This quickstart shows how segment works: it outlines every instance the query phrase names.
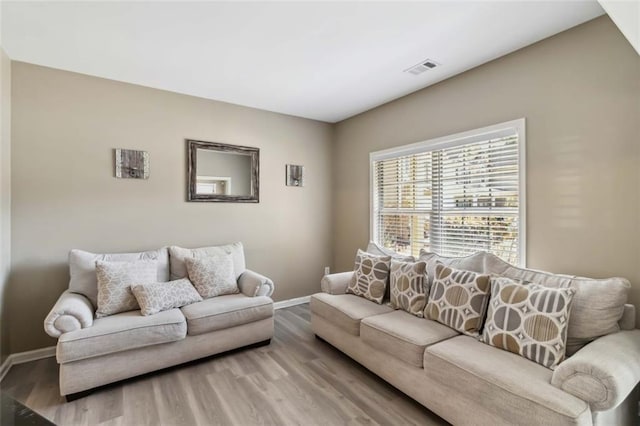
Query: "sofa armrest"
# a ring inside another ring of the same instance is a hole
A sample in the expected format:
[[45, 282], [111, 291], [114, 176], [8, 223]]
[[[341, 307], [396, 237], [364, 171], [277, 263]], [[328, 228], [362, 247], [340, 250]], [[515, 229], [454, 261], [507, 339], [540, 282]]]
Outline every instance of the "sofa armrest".
[[326, 293], [335, 295], [340, 294], [344, 294], [354, 274], [354, 271], [347, 272], [330, 274], [324, 276], [321, 281], [321, 290]]
[[599, 338], [581, 349], [558, 366], [553, 373], [551, 383], [555, 386], [587, 402], [590, 406], [592, 411], [604, 411], [615, 407], [623, 401], [640, 380], [640, 329], [626, 331], [622, 331]]
[[241, 292], [247, 296], [251, 297], [260, 296], [270, 296], [274, 293], [275, 286], [272, 280], [260, 274], [250, 270], [245, 270], [238, 279], [238, 284]]
[[52, 337], [58, 337], [65, 333], [89, 327], [93, 325], [94, 315], [94, 309], [89, 299], [80, 294], [73, 293], [67, 290], [60, 297], [50, 312], [45, 319], [44, 324], [45, 332]]

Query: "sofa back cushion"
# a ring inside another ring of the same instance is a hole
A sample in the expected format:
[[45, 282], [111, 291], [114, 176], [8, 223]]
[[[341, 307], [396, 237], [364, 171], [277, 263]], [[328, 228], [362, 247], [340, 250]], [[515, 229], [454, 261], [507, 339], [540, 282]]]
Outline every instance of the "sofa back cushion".
[[165, 282], [169, 280], [169, 256], [167, 248], [165, 247], [156, 250], [134, 253], [120, 253], [98, 254], [82, 250], [74, 249], [70, 251], [69, 256], [70, 279], [69, 288], [71, 292], [82, 294], [89, 299], [95, 308], [97, 307], [97, 288], [96, 261], [119, 262], [133, 262], [139, 260], [153, 260], [157, 261], [157, 281], [161, 282]]
[[229, 254], [232, 256], [234, 267], [234, 274], [236, 279], [246, 270], [245, 259], [242, 242], [236, 242], [226, 245], [214, 246], [191, 249], [174, 246], [169, 247], [170, 269], [171, 280], [175, 280], [188, 277], [188, 273], [185, 261], [186, 258], [199, 258], [215, 256], [223, 256]]
[[619, 322], [623, 315], [630, 288], [630, 282], [623, 278], [593, 279], [556, 274], [529, 269], [518, 268], [489, 253], [484, 253], [484, 272], [498, 275], [526, 283], [532, 283], [553, 288], [573, 288], [575, 292], [569, 321], [566, 354], [571, 355], [588, 343], [601, 336], [620, 331]]

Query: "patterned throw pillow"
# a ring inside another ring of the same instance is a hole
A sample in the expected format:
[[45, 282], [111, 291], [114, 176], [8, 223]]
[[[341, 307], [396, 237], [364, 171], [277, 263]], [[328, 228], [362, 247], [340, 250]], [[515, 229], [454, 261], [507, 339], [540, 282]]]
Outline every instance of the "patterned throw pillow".
[[96, 318], [100, 318], [122, 312], [139, 309], [139, 306], [130, 288], [132, 284], [139, 284], [152, 283], [157, 281], [157, 261], [153, 260], [142, 260], [133, 262], [118, 262], [96, 261], [96, 272], [98, 289]]
[[425, 317], [439, 322], [469, 336], [478, 337], [484, 318], [490, 290], [490, 276], [474, 272], [455, 269], [438, 263], [435, 267], [435, 274], [431, 288], [428, 303], [425, 309]]
[[553, 370], [564, 359], [565, 353], [568, 323], [571, 306], [575, 290], [571, 288], [550, 288], [535, 284], [524, 285], [504, 277], [491, 277], [492, 294], [488, 311], [487, 319], [481, 340], [493, 346], [515, 353]]
[[133, 285], [131, 289], [137, 301], [140, 306], [142, 315], [146, 316], [155, 314], [162, 311], [180, 307], [203, 300], [189, 280], [185, 278], [168, 282], [159, 282], [148, 284]]
[[188, 275], [195, 288], [201, 296], [205, 299], [222, 295], [239, 293], [239, 289], [237, 283], [234, 272], [234, 267], [232, 255], [228, 254], [226, 255], [205, 257], [201, 258], [189, 258], [185, 259]]
[[426, 262], [402, 262], [391, 259], [390, 286], [390, 303], [393, 308], [403, 310], [419, 317], [424, 317], [423, 311], [427, 300], [427, 296], [425, 284], [426, 278], [425, 274]]
[[375, 256], [358, 249], [355, 261], [355, 273], [345, 292], [354, 294], [375, 302], [381, 304], [384, 298], [389, 272], [391, 256]]

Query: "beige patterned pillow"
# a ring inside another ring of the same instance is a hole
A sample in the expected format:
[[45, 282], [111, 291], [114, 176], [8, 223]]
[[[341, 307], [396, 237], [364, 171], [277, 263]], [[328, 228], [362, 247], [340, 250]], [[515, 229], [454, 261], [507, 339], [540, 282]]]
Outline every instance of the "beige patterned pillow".
[[490, 276], [474, 272], [455, 269], [438, 263], [435, 267], [435, 274], [430, 291], [429, 300], [425, 310], [425, 317], [439, 322], [469, 336], [477, 337], [481, 329], [485, 314], [490, 291]]
[[403, 310], [419, 317], [424, 317], [423, 311], [427, 301], [425, 272], [426, 266], [426, 262], [403, 262], [391, 259], [390, 286], [390, 303], [393, 308]]
[[157, 261], [153, 260], [142, 260], [131, 262], [118, 262], [96, 261], [96, 272], [98, 289], [96, 318], [100, 318], [122, 312], [139, 309], [139, 306], [130, 288], [132, 284], [139, 284], [152, 283], [157, 281]]
[[141, 309], [141, 313], [145, 316], [155, 314], [162, 311], [180, 307], [203, 300], [189, 280], [185, 278], [168, 282], [159, 282], [148, 284], [132, 285], [131, 289]]
[[237, 283], [234, 272], [234, 267], [232, 255], [228, 254], [226, 255], [205, 257], [199, 258], [188, 258], [184, 260], [187, 268], [189, 278], [200, 295], [205, 299], [222, 295], [239, 293], [239, 289]]
[[355, 261], [355, 273], [345, 292], [354, 294], [375, 302], [381, 304], [384, 298], [389, 274], [389, 269], [391, 256], [378, 256], [372, 255], [361, 250], [358, 250]]
[[520, 355], [551, 369], [555, 368], [564, 358], [565, 354], [569, 316], [575, 290], [571, 288], [550, 288], [535, 284], [524, 285], [504, 277], [491, 277], [492, 294], [486, 322], [481, 340], [491, 345]]

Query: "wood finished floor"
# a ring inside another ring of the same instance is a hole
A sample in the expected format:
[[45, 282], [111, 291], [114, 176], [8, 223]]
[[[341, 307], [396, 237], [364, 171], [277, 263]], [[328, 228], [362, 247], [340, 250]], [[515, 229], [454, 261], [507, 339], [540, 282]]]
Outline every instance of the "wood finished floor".
[[84, 398], [68, 403], [59, 395], [57, 366], [54, 357], [14, 366], [0, 385], [2, 390], [26, 406], [58, 425], [223, 425], [328, 425], [389, 424], [442, 425], [444, 421], [328, 344], [316, 339], [311, 331], [309, 308], [307, 304], [275, 311], [275, 336], [270, 345], [211, 358], [144, 376], [99, 389]]

